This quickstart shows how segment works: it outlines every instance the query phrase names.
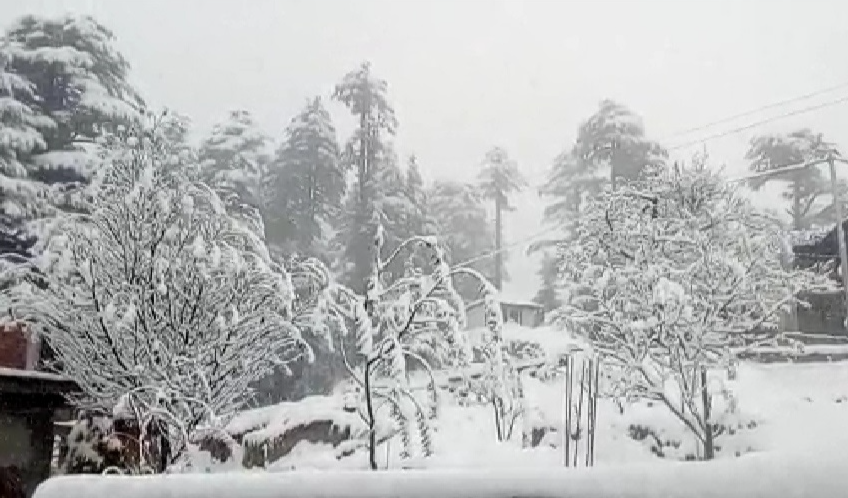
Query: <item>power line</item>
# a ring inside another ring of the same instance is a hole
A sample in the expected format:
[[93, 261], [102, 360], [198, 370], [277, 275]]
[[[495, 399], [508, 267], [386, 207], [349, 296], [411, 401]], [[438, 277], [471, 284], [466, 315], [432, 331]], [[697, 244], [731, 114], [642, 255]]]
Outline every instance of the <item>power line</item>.
[[[670, 147], [666, 150], [672, 151], [684, 148], [738, 133], [778, 120], [837, 105], [848, 101], [848, 95], [827, 102], [806, 107], [768, 118], [689, 142]], [[766, 110], [776, 108], [848, 87], [848, 81], [840, 84], [797, 97], [766, 105], [755, 109], [740, 113], [703, 125], [687, 129], [668, 135], [664, 139], [680, 136], [705, 129]], [[454, 267], [463, 267], [505, 251], [514, 247], [531, 241], [556, 229], [558, 227], [549, 227], [534, 234], [502, 247], [498, 250], [487, 252], [465, 261]], [[786, 166], [786, 171], [807, 168], [806, 164]], [[532, 188], [538, 190], [548, 183], [546, 180]], [[748, 177], [737, 179], [727, 179], [729, 183], [750, 179]], [[774, 170], [763, 174], [775, 174]]]
[[524, 238], [501, 247], [501, 248], [484, 253], [453, 266], [455, 268], [465, 267], [478, 261], [488, 258], [525, 243], [527, 243], [539, 237], [557, 229], [559, 227], [552, 226], [544, 229]]
[[781, 107], [796, 102], [804, 100], [848, 87], [848, 81], [836, 85], [819, 90], [797, 97], [765, 105], [758, 108], [733, 115], [702, 125], [682, 130], [663, 137], [662, 140], [666, 140], [695, 132], [700, 131], [744, 117], [752, 115], [767, 110]]
[[717, 138], [721, 138], [754, 128], [770, 122], [789, 117], [806, 113], [840, 104], [848, 101], [848, 95], [843, 97], [823, 103], [799, 109], [742, 126], [696, 140], [670, 147], [666, 150], [672, 151], [703, 143]]
[[[810, 106], [792, 111], [718, 133], [666, 148], [669, 152], [704, 143], [708, 141], [742, 132], [774, 121], [837, 105], [848, 101], [848, 95], [843, 97], [823, 103]], [[797, 101], [804, 100], [808, 98], [833, 91], [848, 86], [848, 82], [802, 96], [767, 105], [757, 109], [738, 114], [704, 125], [683, 130], [666, 136], [663, 140], [673, 137], [684, 135], [696, 130], [705, 129], [717, 124], [723, 123], [767, 109], [778, 107]], [[537, 186], [532, 187], [536, 190], [548, 184], [546, 179]]]

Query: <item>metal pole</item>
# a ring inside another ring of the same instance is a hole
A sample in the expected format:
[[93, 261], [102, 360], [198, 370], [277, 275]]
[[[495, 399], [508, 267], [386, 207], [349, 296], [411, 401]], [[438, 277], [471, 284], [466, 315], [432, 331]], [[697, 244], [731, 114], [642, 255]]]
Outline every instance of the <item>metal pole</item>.
[[840, 194], [837, 180], [834, 155], [830, 154], [827, 160], [829, 167], [833, 201], [836, 220], [836, 225], [842, 282], [843, 286], [843, 295], [844, 299], [843, 308], [846, 312], [843, 321], [843, 326], [848, 326], [848, 250], [846, 247], [845, 234], [843, 228], [844, 218], [842, 200]]

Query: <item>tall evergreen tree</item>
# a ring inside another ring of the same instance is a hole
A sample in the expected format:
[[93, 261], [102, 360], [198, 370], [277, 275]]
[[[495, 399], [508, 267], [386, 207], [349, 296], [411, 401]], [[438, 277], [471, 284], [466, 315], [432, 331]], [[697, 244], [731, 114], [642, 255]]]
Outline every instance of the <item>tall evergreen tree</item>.
[[37, 216], [44, 207], [37, 197], [42, 187], [40, 183], [29, 178], [32, 156], [47, 149], [46, 143], [39, 129], [44, 120], [33, 106], [26, 103], [34, 100], [33, 89], [28, 81], [16, 74], [6, 72], [6, 64], [0, 61], [0, 84], [0, 166], [0, 238], [0, 253], [13, 253], [27, 257], [36, 239], [25, 229], [24, 224], [28, 216]]
[[138, 94], [127, 82], [129, 64], [115, 48], [115, 38], [111, 31], [88, 16], [66, 16], [52, 19], [26, 15], [7, 28], [0, 45], [0, 62], [3, 79], [0, 91], [0, 154], [2, 158], [0, 193], [5, 234], [20, 241], [32, 238], [33, 226], [31, 222], [49, 215], [56, 208], [73, 208], [74, 199], [62, 185], [84, 183], [94, 163], [93, 145], [103, 134], [138, 122], [144, 105]]
[[[588, 197], [594, 196], [608, 183], [614, 188], [622, 181], [629, 181], [640, 177], [645, 168], [664, 164], [668, 154], [658, 143], [647, 138], [642, 119], [626, 107], [611, 100], [605, 100], [600, 103], [598, 111], [580, 125], [575, 143], [557, 156], [549, 173], [547, 182], [540, 190], [540, 194], [550, 199], [544, 215], [545, 223], [559, 227], [568, 236], [571, 225], [580, 218], [582, 209]], [[559, 239], [534, 244], [536, 249], [556, 243]]]
[[230, 206], [245, 205], [261, 209], [264, 203], [263, 181], [266, 177], [270, 158], [269, 149], [271, 141], [269, 137], [259, 130], [250, 112], [243, 110], [230, 111], [227, 120], [214, 126], [210, 136], [202, 142], [199, 153], [203, 169], [203, 177], [208, 184], [227, 198]]
[[266, 209], [266, 227], [269, 243], [291, 252], [317, 257], [328, 262], [329, 256], [326, 242], [329, 237], [329, 225], [340, 213], [346, 190], [346, 165], [340, 160], [340, 152], [331, 118], [320, 98], [316, 97], [293, 119], [286, 130], [285, 139], [277, 151], [270, 176], [271, 191]]
[[578, 137], [571, 154], [577, 161], [583, 173], [595, 173], [605, 167], [609, 169], [608, 176], [613, 188], [621, 181], [631, 181], [639, 178], [647, 166], [662, 164], [667, 157], [667, 151], [657, 143], [647, 138], [642, 119], [625, 106], [610, 100], [605, 100], [600, 103], [599, 110], [579, 127]]
[[494, 253], [495, 269], [493, 283], [498, 289], [502, 289], [504, 278], [503, 272], [506, 258], [503, 248], [503, 212], [516, 210], [510, 203], [510, 196], [518, 192], [527, 186], [527, 182], [518, 170], [516, 163], [510, 158], [505, 150], [499, 147], [495, 147], [487, 153], [483, 167], [479, 174], [478, 179], [481, 190], [485, 197], [494, 201], [495, 223], [495, 255]]
[[410, 217], [410, 225], [408, 231], [413, 234], [418, 234], [427, 235], [432, 234], [435, 228], [435, 224], [429, 215], [427, 193], [424, 187], [424, 182], [418, 161], [415, 155], [411, 155], [408, 159], [406, 171], [405, 188], [405, 196], [409, 201], [413, 212]]
[[366, 280], [371, 271], [371, 250], [376, 222], [381, 218], [377, 203], [380, 192], [380, 169], [391, 171], [392, 167], [385, 164], [394, 158], [383, 139], [394, 134], [398, 125], [394, 110], [388, 100], [388, 83], [372, 75], [370, 64], [366, 62], [357, 69], [346, 74], [336, 86], [333, 97], [347, 107], [357, 120], [358, 125], [345, 150], [344, 159], [355, 170], [355, 179], [349, 202], [348, 214], [339, 233], [343, 247], [343, 281], [355, 291], [363, 293]]
[[544, 307], [544, 311], [548, 312], [558, 308], [563, 305], [558, 296], [558, 287], [559, 277], [558, 273], [560, 260], [554, 253], [546, 252], [543, 256], [538, 274], [540, 278], [541, 285], [534, 298], [534, 301]]
[[[802, 129], [785, 135], [773, 134], [754, 137], [746, 154], [746, 159], [751, 162], [749, 167], [752, 172], [762, 173], [777, 170], [789, 166], [825, 157], [831, 149], [830, 145], [824, 142], [822, 134], [817, 134], [808, 129]], [[790, 203], [790, 207], [785, 212], [791, 217], [793, 230], [801, 230], [809, 228], [812, 220], [817, 216], [816, 203], [822, 195], [830, 192], [831, 187], [821, 168], [808, 168], [785, 173], [777, 173], [752, 180], [751, 184], [754, 189], [759, 189], [764, 185], [771, 182], [780, 182], [786, 184], [780, 195]]]
[[[484, 199], [480, 191], [476, 186], [450, 181], [437, 181], [427, 189], [429, 215], [435, 224], [439, 240], [446, 245], [449, 258], [452, 265], [461, 264], [494, 250], [495, 237], [488, 217]], [[479, 283], [463, 277], [457, 277], [453, 286], [467, 302], [481, 299]], [[494, 260], [490, 257], [475, 260], [467, 266], [482, 273], [488, 280], [494, 275]]]

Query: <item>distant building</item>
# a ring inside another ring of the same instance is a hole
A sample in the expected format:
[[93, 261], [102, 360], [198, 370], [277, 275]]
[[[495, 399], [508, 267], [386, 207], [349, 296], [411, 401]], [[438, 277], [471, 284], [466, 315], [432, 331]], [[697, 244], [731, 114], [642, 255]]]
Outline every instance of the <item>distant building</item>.
[[[513, 323], [528, 327], [538, 327], [544, 322], [544, 311], [543, 306], [531, 301], [527, 301], [508, 299], [500, 299], [502, 316], [505, 323]], [[467, 305], [466, 309], [467, 321], [467, 325], [469, 329], [479, 328], [485, 326], [485, 319], [484, 300], [478, 300]]]
[[[792, 247], [794, 266], [798, 268], [817, 268], [826, 272], [841, 288], [840, 265], [837, 231], [835, 225], [824, 229], [790, 232], [787, 238]], [[795, 313], [794, 323], [790, 330], [795, 329], [803, 333], [844, 336], [848, 334], [845, 325], [846, 314], [843, 291], [839, 289], [834, 291], [811, 293], [805, 293], [802, 297], [811, 307], [798, 307]], [[842, 224], [844, 229], [848, 234], [848, 220]]]

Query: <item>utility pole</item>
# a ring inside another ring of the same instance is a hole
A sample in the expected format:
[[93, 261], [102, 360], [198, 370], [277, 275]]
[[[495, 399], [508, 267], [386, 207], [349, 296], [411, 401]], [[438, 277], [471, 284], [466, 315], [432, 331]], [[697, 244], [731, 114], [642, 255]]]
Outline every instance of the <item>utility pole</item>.
[[830, 175], [835, 216], [836, 216], [836, 229], [840, 261], [840, 269], [843, 288], [843, 308], [845, 311], [844, 325], [848, 328], [848, 250], [846, 247], [845, 234], [843, 228], [844, 217], [842, 201], [838, 186], [835, 164], [837, 160], [848, 165], [848, 161], [841, 159], [837, 159], [832, 152], [828, 156], [827, 160], [830, 171]]
[[843, 308], [845, 315], [843, 325], [848, 329], [848, 253], [843, 226], [845, 220], [844, 216], [842, 200], [839, 190], [835, 164], [837, 162], [848, 165], [848, 160], [841, 158], [835, 151], [830, 151], [826, 158], [817, 160], [789, 165], [778, 169], [758, 173], [731, 180], [731, 182], [746, 181], [755, 178], [773, 176], [780, 173], [798, 171], [817, 166], [826, 162], [829, 167], [832, 198], [835, 219], [841, 278], [843, 287], [842, 291], [843, 297]]

